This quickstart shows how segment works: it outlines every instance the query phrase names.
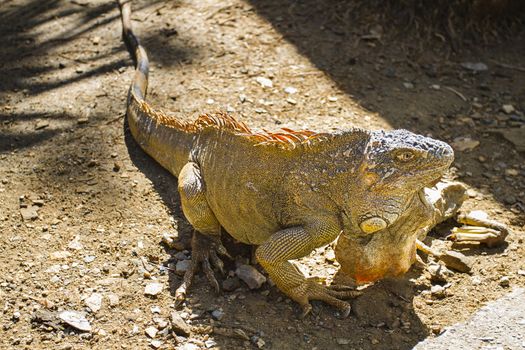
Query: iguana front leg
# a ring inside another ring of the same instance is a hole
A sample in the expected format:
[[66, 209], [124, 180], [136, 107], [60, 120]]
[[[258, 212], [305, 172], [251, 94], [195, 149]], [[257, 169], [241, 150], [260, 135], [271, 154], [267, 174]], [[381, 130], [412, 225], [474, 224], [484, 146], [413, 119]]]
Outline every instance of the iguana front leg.
[[205, 187], [198, 164], [193, 162], [188, 162], [182, 169], [178, 178], [178, 189], [180, 194], [182, 207], [184, 214], [195, 230], [192, 239], [192, 255], [190, 268], [186, 272], [183, 279], [183, 282], [176, 291], [175, 296], [178, 304], [185, 299], [186, 292], [190, 287], [194, 276], [201, 264], [204, 272], [209, 281], [217, 292], [220, 290], [219, 285], [211, 268], [210, 261], [223, 272], [223, 264], [217, 254], [229, 256], [226, 250], [223, 246], [220, 240], [221, 226], [208, 204], [205, 194]]
[[309, 300], [320, 300], [328, 303], [340, 309], [344, 318], [349, 315], [351, 308], [350, 304], [338, 298], [356, 297], [362, 293], [355, 291], [340, 291], [332, 290], [318, 283], [316, 278], [306, 279], [302, 273], [289, 260], [301, 258], [311, 253], [313, 249], [333, 241], [340, 232], [336, 225], [315, 225], [311, 226], [287, 228], [276, 233], [266, 242], [256, 249], [256, 258], [281, 291], [300, 304], [303, 309], [303, 317], [312, 310]]
[[467, 214], [463, 213], [458, 216], [457, 221], [467, 226], [455, 227], [447, 238], [456, 242], [477, 242], [485, 244], [489, 247], [493, 247], [502, 244], [509, 233], [507, 226], [501, 223], [476, 214], [476, 212], [472, 212]]

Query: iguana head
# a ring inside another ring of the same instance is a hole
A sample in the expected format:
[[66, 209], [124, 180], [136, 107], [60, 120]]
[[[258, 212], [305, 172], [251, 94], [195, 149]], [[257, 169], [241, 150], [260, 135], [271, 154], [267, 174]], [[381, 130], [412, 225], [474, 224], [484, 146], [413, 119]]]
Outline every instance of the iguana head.
[[406, 207], [409, 199], [425, 187], [429, 187], [438, 181], [453, 161], [454, 155], [452, 148], [444, 142], [410, 132], [406, 130], [396, 130], [392, 131], [377, 131], [371, 132], [370, 138], [365, 150], [359, 173], [364, 201], [358, 210], [357, 221], [362, 233], [370, 234], [390, 226], [399, 216]]
[[395, 130], [391, 131], [377, 131], [371, 132], [370, 140], [366, 148], [364, 160], [361, 167], [362, 173], [365, 183], [371, 191], [381, 192], [386, 194], [400, 192], [415, 191], [432, 184], [442, 176], [454, 159], [454, 154], [452, 148], [444, 142], [410, 132], [406, 130]]

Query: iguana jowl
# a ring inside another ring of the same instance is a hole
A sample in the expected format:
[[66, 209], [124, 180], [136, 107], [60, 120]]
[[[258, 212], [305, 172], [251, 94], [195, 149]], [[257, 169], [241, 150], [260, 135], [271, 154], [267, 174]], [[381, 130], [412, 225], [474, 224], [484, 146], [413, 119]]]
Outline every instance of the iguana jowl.
[[[148, 78], [148, 58], [132, 31], [129, 2], [118, 1], [121, 8], [124, 40], [135, 62], [135, 72], [127, 99], [127, 117], [132, 135], [144, 150], [177, 178], [183, 213], [195, 229], [192, 241], [192, 264], [176, 294], [179, 300], [183, 299], [198, 265], [202, 264], [204, 272], [215, 288], [219, 288], [209, 261], [222, 268], [217, 252], [225, 254], [220, 238], [222, 228], [239, 241], [257, 246], [256, 258], [280, 290], [301, 305], [305, 314], [311, 310], [309, 300], [322, 300], [340, 309], [345, 316], [350, 312], [350, 304], [340, 299], [355, 296], [358, 292], [333, 290], [320, 284], [314, 279], [306, 279], [290, 261], [307, 255], [315, 248], [334, 241], [341, 232], [361, 238], [364, 245], [371, 235], [394, 224], [424, 187], [435, 183], [453, 162], [453, 150], [446, 143], [403, 130], [385, 131], [367, 131], [356, 129], [331, 133], [285, 130], [276, 133], [256, 132], [226, 114], [206, 114], [191, 122], [186, 122], [153, 109], [145, 100]], [[406, 245], [415, 252], [414, 242], [401, 241], [399, 249], [406, 250]]]

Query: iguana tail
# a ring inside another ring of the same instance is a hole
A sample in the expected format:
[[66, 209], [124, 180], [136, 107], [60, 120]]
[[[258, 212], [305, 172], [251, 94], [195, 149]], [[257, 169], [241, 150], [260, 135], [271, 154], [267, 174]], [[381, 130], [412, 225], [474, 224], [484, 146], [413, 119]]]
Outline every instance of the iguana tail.
[[120, 10], [123, 29], [123, 39], [134, 63], [135, 71], [128, 94], [127, 105], [127, 118], [131, 133], [142, 149], [173, 174], [177, 177], [181, 168], [187, 161], [193, 138], [187, 123], [153, 108], [145, 101], [148, 84], [149, 63], [146, 51], [132, 30], [130, 0], [117, 0]]
[[130, 0], [117, 0], [121, 12], [123, 39], [130, 54], [134, 62], [135, 68], [135, 73], [130, 90], [130, 94], [132, 93], [136, 98], [145, 101], [148, 83], [149, 67], [149, 62], [146, 51], [140, 44], [132, 29], [131, 22], [131, 15]]

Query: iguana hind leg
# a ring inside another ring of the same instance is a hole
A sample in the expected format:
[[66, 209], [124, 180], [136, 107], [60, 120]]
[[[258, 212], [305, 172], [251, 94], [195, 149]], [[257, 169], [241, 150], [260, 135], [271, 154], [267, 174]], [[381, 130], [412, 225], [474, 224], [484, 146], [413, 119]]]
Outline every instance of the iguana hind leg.
[[186, 272], [183, 279], [183, 282], [176, 291], [175, 296], [178, 304], [185, 299], [186, 292], [190, 287], [194, 276], [201, 264], [204, 272], [209, 281], [217, 292], [220, 290], [219, 285], [215, 277], [209, 260], [223, 272], [223, 264], [217, 254], [229, 256], [226, 250], [223, 246], [220, 240], [221, 226], [208, 204], [205, 194], [205, 187], [198, 164], [193, 162], [188, 162], [182, 169], [178, 178], [179, 183], [178, 188], [180, 194], [182, 207], [185, 216], [195, 229], [192, 239], [192, 256], [190, 268]]
[[312, 310], [309, 300], [320, 300], [330, 304], [341, 310], [343, 318], [350, 313], [351, 307], [349, 303], [339, 299], [341, 298], [356, 297], [362, 293], [355, 291], [347, 291], [333, 290], [318, 283], [318, 279], [314, 278], [306, 279], [302, 273], [289, 260], [296, 259], [308, 255], [314, 248], [328, 243], [336, 238], [338, 231], [325, 233], [323, 238], [323, 232], [318, 232], [311, 234], [301, 227], [293, 227], [276, 232], [267, 242], [257, 248], [256, 255], [258, 261], [268, 273], [279, 289], [292, 299], [300, 304], [303, 310], [303, 317]]

